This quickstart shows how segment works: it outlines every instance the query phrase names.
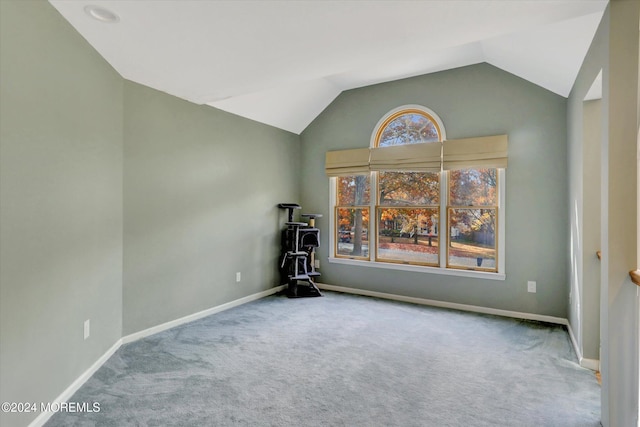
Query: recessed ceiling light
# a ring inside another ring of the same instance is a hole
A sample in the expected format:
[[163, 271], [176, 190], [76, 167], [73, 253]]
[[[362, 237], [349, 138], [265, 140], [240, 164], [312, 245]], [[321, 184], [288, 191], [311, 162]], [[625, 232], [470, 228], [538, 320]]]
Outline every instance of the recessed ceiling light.
[[109, 23], [114, 23], [119, 21], [120, 19], [116, 14], [102, 7], [97, 6], [93, 5], [88, 5], [83, 9], [89, 16], [99, 21]]

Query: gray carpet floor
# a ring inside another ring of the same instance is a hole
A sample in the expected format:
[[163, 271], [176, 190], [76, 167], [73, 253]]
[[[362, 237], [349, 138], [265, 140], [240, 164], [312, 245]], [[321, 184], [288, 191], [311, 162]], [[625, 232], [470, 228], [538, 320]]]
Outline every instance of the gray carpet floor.
[[336, 293], [326, 292], [324, 298], [290, 299], [280, 296], [268, 297], [122, 346], [71, 398], [70, 402], [100, 402], [100, 413], [56, 413], [45, 426], [439, 426], [538, 426], [587, 427], [600, 425], [600, 389], [593, 372], [579, 367], [565, 328], [561, 326], [448, 310]]

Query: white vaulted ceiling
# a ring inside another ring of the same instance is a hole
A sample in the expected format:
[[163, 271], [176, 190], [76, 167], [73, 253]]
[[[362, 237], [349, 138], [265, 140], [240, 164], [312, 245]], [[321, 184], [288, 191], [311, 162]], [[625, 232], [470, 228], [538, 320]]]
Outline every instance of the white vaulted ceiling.
[[[606, 0], [531, 0], [491, 1], [486, 0], [356, 1], [185, 0], [49, 0], [53, 5], [124, 78], [199, 104], [205, 104], [299, 134], [344, 90], [482, 62], [487, 62], [563, 96], [568, 95], [607, 4]], [[105, 23], [92, 18], [83, 10], [89, 4], [108, 9], [119, 17], [118, 23]]]

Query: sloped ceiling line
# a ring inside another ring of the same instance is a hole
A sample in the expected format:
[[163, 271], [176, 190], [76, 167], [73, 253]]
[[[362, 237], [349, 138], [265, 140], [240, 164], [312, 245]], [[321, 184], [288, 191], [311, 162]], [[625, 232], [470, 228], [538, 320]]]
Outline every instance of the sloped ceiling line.
[[[485, 62], [530, 81], [562, 96], [568, 96], [608, 2], [604, 0], [576, 1], [572, 0], [464, 1], [438, 0], [409, 1], [325, 0], [305, 1], [283, 0], [162, 0], [48, 0], [70, 23], [124, 78], [200, 104], [205, 104], [282, 129], [299, 134], [344, 90]], [[104, 23], [91, 18], [83, 9], [89, 4], [103, 7], [119, 16], [118, 23]]]

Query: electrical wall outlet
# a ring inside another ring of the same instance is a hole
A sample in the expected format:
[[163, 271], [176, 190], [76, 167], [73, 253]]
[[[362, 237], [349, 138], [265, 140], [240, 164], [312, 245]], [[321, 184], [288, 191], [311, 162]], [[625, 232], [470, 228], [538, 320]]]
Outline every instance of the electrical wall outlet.
[[241, 272], [237, 272], [236, 275], [236, 282], [240, 282], [241, 280]]
[[88, 339], [90, 335], [90, 319], [86, 319], [84, 323], [84, 340]]
[[536, 293], [537, 291], [537, 286], [535, 281], [529, 281], [528, 280], [527, 285], [528, 292], [532, 293]]
[[319, 269], [320, 267], [320, 260], [316, 259], [314, 261], [314, 267], [315, 269]]

